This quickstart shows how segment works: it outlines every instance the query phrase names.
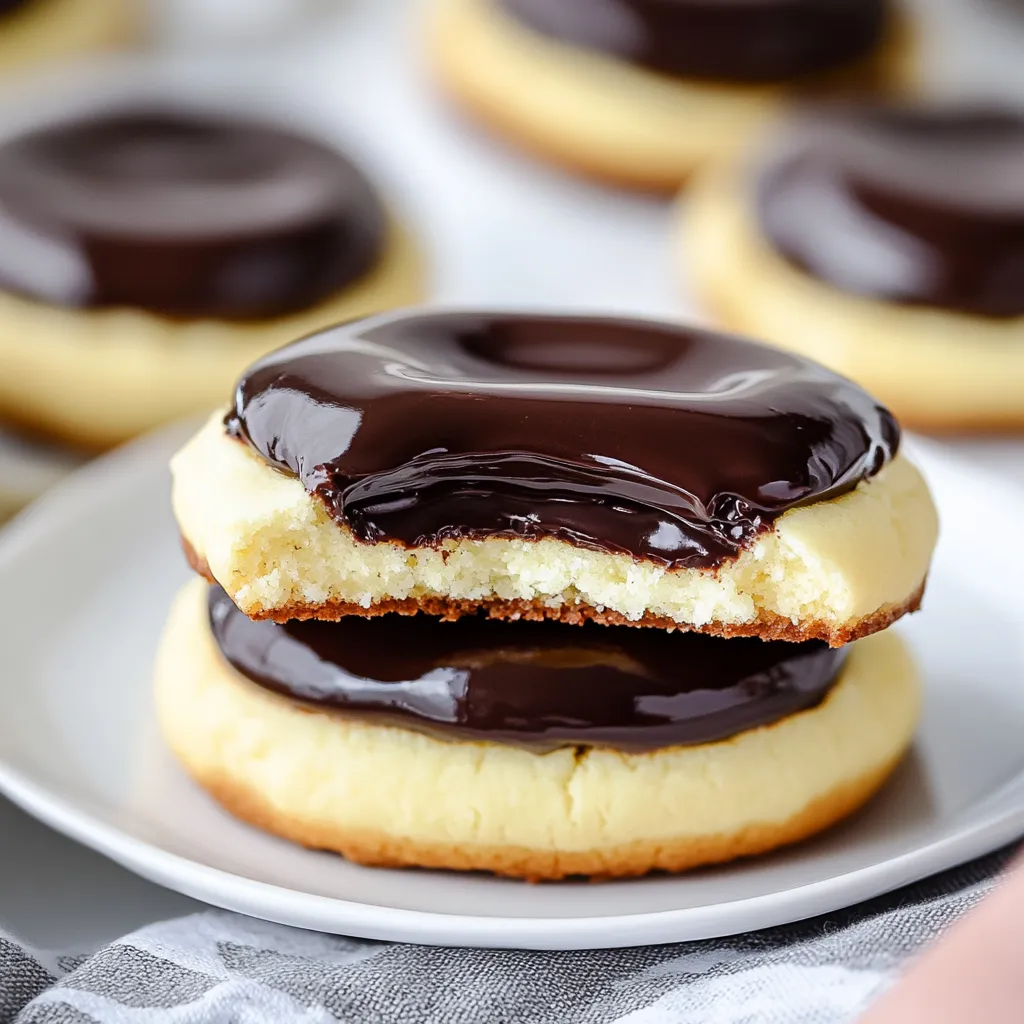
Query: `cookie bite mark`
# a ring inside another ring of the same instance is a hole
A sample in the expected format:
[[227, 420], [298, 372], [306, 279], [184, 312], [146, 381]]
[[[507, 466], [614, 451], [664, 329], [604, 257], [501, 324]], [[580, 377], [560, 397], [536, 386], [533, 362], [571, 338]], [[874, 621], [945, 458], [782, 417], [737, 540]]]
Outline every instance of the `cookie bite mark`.
[[899, 428], [889, 413], [858, 387], [805, 360], [741, 339], [668, 324], [607, 318], [489, 313], [422, 313], [377, 318], [336, 328], [288, 346], [251, 367], [239, 382], [225, 428], [273, 467], [298, 479], [336, 521], [362, 542], [392, 541], [416, 549], [494, 537], [532, 541], [550, 538], [593, 550], [623, 554], [668, 568], [713, 569], [734, 558], [791, 509], [840, 497], [890, 463], [899, 446]]
[[[382, 345], [363, 338], [358, 324], [305, 341], [299, 351], [316, 353], [316, 387], [304, 390], [286, 349], [242, 384], [239, 410], [229, 415], [235, 438], [216, 415], [174, 459], [174, 503], [181, 533], [208, 574], [252, 618], [330, 617], [417, 609], [452, 617], [482, 609], [495, 616], [600, 621], [838, 643], [880, 628], [917, 606], [938, 528], [931, 499], [919, 472], [895, 449], [897, 430], [886, 412], [856, 387], [803, 360], [772, 364], [778, 353], [734, 339], [663, 327], [655, 349], [613, 345], [615, 321], [572, 322], [568, 353], [593, 357], [584, 372], [566, 363], [567, 351], [553, 344], [519, 346], [515, 366], [479, 365], [468, 333], [451, 356], [450, 318], [407, 318], [423, 330], [423, 351], [387, 346], [387, 372], [380, 372]], [[706, 378], [700, 387], [670, 386], [672, 369], [692, 358]], [[359, 391], [355, 403], [332, 389], [323, 360]], [[453, 361], [439, 374], [435, 344]], [[270, 460], [260, 451], [261, 438], [276, 438]], [[637, 324], [627, 324], [624, 337], [636, 340]]]

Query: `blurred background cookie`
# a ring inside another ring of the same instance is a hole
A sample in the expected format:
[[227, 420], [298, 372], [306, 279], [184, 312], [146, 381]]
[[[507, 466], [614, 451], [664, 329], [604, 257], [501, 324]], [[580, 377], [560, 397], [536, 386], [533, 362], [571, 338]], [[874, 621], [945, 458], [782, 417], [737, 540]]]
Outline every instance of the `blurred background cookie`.
[[420, 295], [420, 266], [413, 244], [361, 171], [336, 149], [293, 130], [224, 112], [199, 111], [169, 98], [119, 104], [48, 123], [9, 137], [0, 146], [0, 416], [80, 446], [111, 446], [155, 425], [220, 403], [240, 370], [259, 354], [325, 324], [412, 301]]
[[45, 63], [56, 63], [125, 43], [136, 36], [141, 24], [141, 5], [135, 0], [12, 0], [0, 0], [0, 79]]
[[558, 0], [436, 0], [430, 11], [427, 40], [435, 76], [458, 102], [496, 130], [557, 163], [615, 183], [653, 189], [674, 189], [709, 158], [733, 152], [757, 126], [777, 113], [794, 90], [902, 90], [918, 76], [912, 30], [886, 0], [843, 0], [825, 5], [812, 0], [745, 0], [739, 3], [710, 3], [705, 0]]
[[865, 384], [909, 424], [929, 430], [1020, 428], [1024, 423], [1024, 116], [993, 106], [900, 108], [859, 105], [806, 111], [742, 159], [711, 168], [690, 192], [680, 231], [686, 270], [698, 297], [721, 323], [814, 357]]

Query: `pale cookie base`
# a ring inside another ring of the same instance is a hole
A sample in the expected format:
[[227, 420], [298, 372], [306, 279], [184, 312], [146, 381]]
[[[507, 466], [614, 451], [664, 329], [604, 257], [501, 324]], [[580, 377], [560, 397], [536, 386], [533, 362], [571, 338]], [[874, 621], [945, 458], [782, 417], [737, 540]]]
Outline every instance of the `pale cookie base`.
[[788, 264], [760, 235], [743, 167], [722, 165], [696, 180], [681, 207], [680, 243], [685, 257], [685, 271], [696, 293], [723, 325], [807, 355], [860, 382], [889, 406], [906, 423], [922, 429], [1018, 429], [1024, 426], [1024, 318], [992, 319], [927, 308], [902, 306], [844, 293]]
[[[680, 79], [655, 73], [611, 57], [561, 44], [520, 25], [496, 7], [494, 0], [434, 0], [427, 27], [428, 54], [438, 80], [453, 97], [482, 120], [538, 154], [570, 168], [623, 185], [659, 190], [673, 190], [707, 159], [731, 153], [744, 143], [752, 129], [780, 112], [789, 92], [777, 86], [754, 86]], [[889, 45], [865, 63], [819, 82], [818, 86], [866, 79], [904, 88], [916, 76], [906, 26], [896, 25]]]
[[567, 749], [541, 755], [501, 744], [444, 742], [413, 731], [372, 724], [304, 706], [265, 690], [240, 676], [220, 655], [208, 626], [205, 583], [197, 579], [186, 586], [174, 605], [156, 662], [156, 701], [164, 735], [187, 770], [229, 810], [254, 824], [308, 846], [333, 850], [359, 863], [484, 870], [537, 880], [581, 874], [607, 877], [642, 874], [657, 869], [673, 871], [758, 853], [804, 838], [854, 811], [884, 780], [910, 743], [920, 700], [915, 670], [901, 639], [889, 632], [860, 642], [851, 650], [840, 680], [820, 706], [721, 742], [632, 755], [601, 749]]
[[41, 63], [57, 63], [69, 58], [107, 49], [130, 40], [136, 34], [138, 17], [137, 4], [131, 0], [32, 0], [23, 7], [0, 18], [0, 76], [21, 72]]
[[344, 613], [410, 609], [407, 601], [437, 612], [441, 601], [462, 612], [482, 607], [515, 615], [528, 611], [569, 621], [596, 611], [605, 621], [690, 628], [725, 635], [749, 634], [802, 639], [819, 637], [836, 644], [883, 627], [917, 604], [937, 534], [937, 518], [927, 487], [917, 470], [902, 455], [876, 477], [839, 499], [790, 511], [738, 558], [715, 571], [669, 570], [651, 562], [586, 549], [558, 540], [525, 541], [494, 538], [481, 541], [448, 541], [436, 548], [407, 548], [395, 543], [362, 544], [328, 515], [323, 505], [308, 494], [297, 480], [275, 471], [245, 445], [225, 435], [219, 413], [172, 459], [173, 503], [180, 529], [198, 565], [220, 583], [243, 612], [253, 618], [324, 617]]
[[270, 350], [330, 324], [419, 301], [422, 291], [422, 270], [418, 252], [405, 230], [393, 225], [381, 260], [368, 274], [320, 304], [300, 313], [265, 321], [170, 320], [137, 309], [73, 310], [49, 306], [0, 292], [0, 416], [81, 447], [98, 448], [114, 445], [157, 425], [221, 405], [245, 367]]

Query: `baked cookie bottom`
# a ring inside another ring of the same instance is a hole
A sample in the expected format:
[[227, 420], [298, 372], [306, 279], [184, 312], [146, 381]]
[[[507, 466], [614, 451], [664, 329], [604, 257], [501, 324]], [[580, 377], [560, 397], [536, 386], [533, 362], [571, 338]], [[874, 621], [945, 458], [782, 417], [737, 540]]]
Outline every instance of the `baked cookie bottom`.
[[129, 0], [31, 0], [27, 4], [0, 19], [0, 76], [17, 73], [43, 63], [56, 63], [69, 58], [107, 49], [129, 41], [138, 33], [138, 6]]
[[309, 847], [332, 850], [362, 864], [482, 870], [536, 881], [571, 876], [622, 877], [658, 870], [676, 871], [763, 852], [816, 833], [856, 810], [882, 784], [909, 745], [918, 714], [919, 696], [915, 668], [899, 636], [883, 633], [854, 645], [836, 686], [818, 707], [718, 743], [633, 754], [594, 748], [565, 749], [542, 755], [500, 744], [444, 742], [410, 730], [378, 725], [298, 704], [255, 685], [237, 673], [221, 656], [208, 627], [205, 583], [195, 579], [181, 593], [172, 609], [155, 668], [157, 708], [165, 738], [188, 772], [232, 813], [258, 826]]
[[392, 222], [382, 257], [367, 274], [311, 309], [283, 317], [261, 321], [173, 320], [134, 309], [73, 310], [49, 306], [0, 291], [0, 416], [37, 432], [86, 449], [110, 447], [160, 424], [223, 404], [244, 368], [270, 350], [330, 324], [418, 301], [422, 296], [424, 276], [419, 253], [405, 229]]
[[445, 542], [437, 547], [408, 548], [396, 543], [362, 544], [295, 480], [273, 469], [247, 446], [227, 436], [219, 413], [172, 459], [174, 510], [195, 568], [221, 585], [250, 618], [332, 618], [343, 614], [422, 610], [449, 617], [483, 608], [500, 617], [539, 617], [694, 629], [725, 636], [753, 635], [794, 640], [821, 638], [835, 645], [884, 627], [919, 604], [937, 532], [936, 514], [923, 478], [903, 455], [844, 497], [792, 510], [734, 560], [713, 571], [667, 568], [632, 556], [595, 551], [550, 538], [537, 541], [497, 538]]
[[[755, 86], [672, 78], [616, 59], [553, 41], [523, 26], [497, 8], [494, 0], [434, 0], [426, 27], [428, 55], [438, 82], [459, 104], [495, 130], [552, 162], [615, 184], [659, 191], [674, 190], [707, 160], [734, 152], [746, 141], [751, 130], [781, 111], [789, 90], [776, 85]], [[899, 92], [918, 76], [908, 26], [894, 24], [888, 44], [866, 62], [816, 81], [816, 88], [871, 84]]]
[[845, 293], [793, 267], [760, 236], [744, 166], [737, 161], [708, 170], [694, 183], [680, 209], [680, 244], [685, 272], [697, 297], [723, 326], [807, 355], [858, 381], [891, 408], [904, 423], [925, 431], [1014, 430], [1024, 427], [1024, 318], [994, 319], [923, 307], [903, 306]]

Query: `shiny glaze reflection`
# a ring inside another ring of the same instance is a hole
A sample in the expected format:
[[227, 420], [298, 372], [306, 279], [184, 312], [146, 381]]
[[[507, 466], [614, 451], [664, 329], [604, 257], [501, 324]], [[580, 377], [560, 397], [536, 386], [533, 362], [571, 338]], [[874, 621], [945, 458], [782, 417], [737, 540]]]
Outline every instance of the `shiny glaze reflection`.
[[497, 535], [528, 539], [555, 537], [594, 548], [627, 553], [671, 566], [713, 566], [734, 555], [788, 508], [845, 493], [888, 461], [898, 446], [899, 430], [890, 414], [852, 383], [800, 357], [724, 335], [643, 321], [483, 313], [430, 313], [379, 317], [333, 328], [284, 348], [256, 363], [240, 381], [226, 427], [272, 465], [296, 477], [363, 541], [395, 540], [411, 546]]
[[816, 641], [797, 644], [746, 638], [725, 640], [698, 634], [594, 625], [574, 626], [551, 622], [504, 622], [472, 616], [450, 623], [423, 616], [348, 617], [336, 622], [305, 621], [283, 624], [248, 620], [219, 587], [210, 587], [209, 612], [214, 637], [225, 657], [238, 671], [258, 684], [308, 703], [457, 740], [483, 739], [545, 750], [567, 745], [608, 746], [631, 752], [717, 741], [816, 705], [830, 689], [846, 654]]
[[992, 317], [1014, 317], [1024, 314], [1024, 116], [991, 109], [922, 110], [848, 107], [809, 114], [795, 123], [761, 167], [756, 184], [757, 213], [763, 234], [779, 253], [802, 270], [845, 291], [893, 302], [928, 306]]
[[537, 32], [573, 46], [599, 51], [656, 71], [683, 76], [744, 82], [768, 82], [828, 70], [869, 54], [883, 40], [889, 8], [885, 0], [629, 0], [495, 0], [507, 13]]
[[322, 145], [277, 128], [211, 115], [164, 109], [126, 109], [51, 126], [0, 145], [0, 288], [63, 307], [132, 307], [180, 317], [259, 318], [280, 315], [308, 307], [361, 276], [377, 261], [384, 241], [384, 214], [369, 183], [344, 157]]

